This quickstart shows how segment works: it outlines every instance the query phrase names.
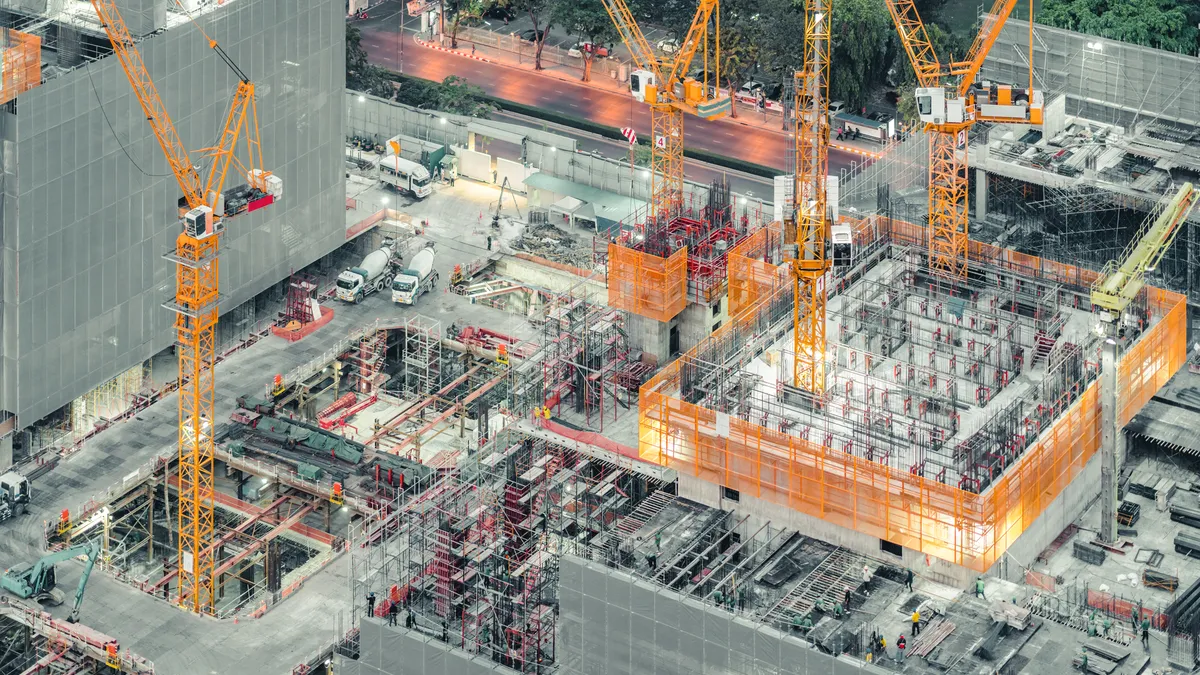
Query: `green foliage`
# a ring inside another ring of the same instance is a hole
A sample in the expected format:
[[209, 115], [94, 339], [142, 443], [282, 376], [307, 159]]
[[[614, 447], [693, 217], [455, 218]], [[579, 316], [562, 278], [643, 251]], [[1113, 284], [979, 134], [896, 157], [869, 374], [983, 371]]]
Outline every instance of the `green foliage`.
[[[549, 9], [551, 21], [563, 26], [580, 40], [605, 45], [615, 42], [619, 37], [610, 17], [601, 0], [552, 0]], [[583, 81], [589, 81], [595, 52], [582, 52], [582, 59], [584, 64]]]
[[1200, 35], [1195, 24], [1200, 13], [1200, 3], [1195, 0], [1043, 0], [1036, 20], [1040, 23], [1116, 40], [1167, 50], [1194, 54], [1200, 46]]
[[760, 46], [764, 25], [761, 15], [757, 13], [759, 2], [755, 0], [729, 0], [721, 6], [720, 44], [721, 50], [720, 72], [723, 80], [722, 85], [728, 86], [731, 92], [735, 92], [747, 80], [760, 59]]
[[889, 44], [895, 31], [885, 4], [879, 0], [833, 0], [831, 7], [833, 18], [832, 32], [833, 46], [830, 88], [831, 100], [844, 100], [852, 110], [865, 105], [871, 89], [883, 81], [888, 65]]
[[475, 20], [479, 19], [492, 3], [488, 0], [445, 0], [445, 10], [451, 18], [451, 48], [458, 48], [457, 35], [460, 25], [466, 25]]
[[351, 89], [387, 99], [393, 99], [397, 93], [386, 71], [369, 63], [366, 52], [361, 45], [361, 33], [356, 26], [348, 25], [346, 29], [346, 86]]
[[496, 109], [481, 88], [455, 76], [450, 76], [439, 83], [416, 78], [402, 78], [396, 98], [399, 102], [419, 108], [478, 117], [486, 117]]

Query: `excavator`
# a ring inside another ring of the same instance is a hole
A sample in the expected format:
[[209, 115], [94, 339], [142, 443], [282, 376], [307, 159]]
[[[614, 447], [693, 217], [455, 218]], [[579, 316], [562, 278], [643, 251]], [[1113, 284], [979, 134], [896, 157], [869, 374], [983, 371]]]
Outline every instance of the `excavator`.
[[32, 565], [21, 565], [8, 569], [0, 579], [0, 588], [25, 600], [45, 601], [49, 604], [60, 605], [66, 598], [56, 587], [55, 564], [84, 555], [86, 562], [75, 593], [73, 608], [67, 620], [72, 623], [77, 622], [86, 586], [101, 549], [94, 543], [85, 543], [71, 546], [45, 556]]

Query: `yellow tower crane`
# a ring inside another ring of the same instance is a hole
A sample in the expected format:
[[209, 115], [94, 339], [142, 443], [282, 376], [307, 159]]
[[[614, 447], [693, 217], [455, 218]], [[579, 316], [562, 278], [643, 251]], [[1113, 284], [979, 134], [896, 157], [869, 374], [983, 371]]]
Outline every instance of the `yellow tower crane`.
[[795, 171], [793, 189], [793, 218], [796, 229], [796, 254], [792, 264], [794, 284], [794, 349], [793, 374], [795, 386], [818, 397], [825, 391], [826, 299], [825, 274], [829, 268], [826, 241], [830, 231], [826, 193], [829, 135], [828, 113], [830, 50], [830, 0], [805, 0], [805, 29], [802, 67], [794, 75], [795, 132], [794, 137]]
[[[90, 0], [183, 193], [181, 226], [175, 253], [165, 256], [176, 264], [176, 295], [165, 306], [174, 312], [180, 378], [178, 444], [179, 460], [178, 547], [179, 561], [179, 603], [198, 613], [212, 613], [214, 604], [214, 563], [211, 544], [214, 530], [213, 473], [214, 380], [215, 335], [219, 305], [219, 244], [226, 217], [266, 206], [282, 195], [282, 180], [263, 170], [256, 110], [254, 85], [216, 42], [204, 35], [207, 42], [236, 74], [238, 83], [218, 146], [203, 151], [212, 161], [203, 180], [176, 130], [120, 14], [114, 0]], [[223, 188], [230, 165], [236, 163], [248, 184], [228, 203]], [[233, 155], [245, 130], [246, 163], [240, 161]]]
[[1101, 353], [1101, 491], [1102, 518], [1100, 538], [1104, 543], [1114, 544], [1117, 538], [1118, 478], [1121, 452], [1120, 413], [1118, 382], [1118, 339], [1121, 327], [1127, 320], [1127, 309], [1143, 289], [1145, 273], [1155, 269], [1172, 243], [1200, 197], [1192, 183], [1184, 183], [1173, 197], [1157, 215], [1148, 217], [1141, 231], [1132, 241], [1120, 261], [1109, 261], [1091, 289], [1091, 300], [1100, 318], [1099, 329], [1105, 340]]
[[[683, 112], [709, 119], [717, 118], [731, 112], [732, 98], [720, 95], [719, 0], [701, 0], [687, 34], [673, 57], [661, 56], [652, 48], [637, 23], [625, 0], [603, 0], [604, 5], [637, 67], [629, 79], [634, 96], [647, 103], [651, 109], [652, 132], [651, 145], [651, 217], [667, 220], [681, 211], [683, 198]], [[703, 55], [703, 76], [699, 79], [686, 76], [699, 49]]]
[[968, 177], [965, 145], [968, 130], [977, 121], [1041, 125], [1043, 105], [1042, 92], [1026, 89], [975, 81], [983, 62], [1018, 0], [996, 0], [964, 61], [940, 61], [912, 0], [885, 0], [917, 78], [916, 100], [919, 117], [930, 137], [928, 226], [929, 266], [933, 272], [952, 278], [965, 278], [967, 274], [968, 220]]

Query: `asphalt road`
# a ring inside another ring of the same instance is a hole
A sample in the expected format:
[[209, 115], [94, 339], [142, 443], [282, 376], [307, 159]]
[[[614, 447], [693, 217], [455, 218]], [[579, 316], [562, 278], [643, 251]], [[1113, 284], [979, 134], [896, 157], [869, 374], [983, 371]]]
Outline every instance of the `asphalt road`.
[[[432, 80], [441, 80], [450, 75], [457, 75], [481, 87], [490, 95], [615, 127], [629, 126], [647, 132], [651, 126], [648, 107], [633, 100], [631, 96], [547, 77], [501, 65], [483, 62], [423, 47], [411, 40], [411, 31], [419, 26], [417, 20], [412, 19], [402, 47], [398, 14], [387, 11], [393, 4], [383, 6], [384, 13], [357, 24], [362, 32], [362, 44], [372, 63], [410, 75]], [[785, 170], [790, 147], [787, 138], [782, 133], [721, 121], [709, 121], [689, 116], [685, 121], [685, 146]], [[829, 173], [834, 174], [863, 158], [846, 152], [830, 150]]]

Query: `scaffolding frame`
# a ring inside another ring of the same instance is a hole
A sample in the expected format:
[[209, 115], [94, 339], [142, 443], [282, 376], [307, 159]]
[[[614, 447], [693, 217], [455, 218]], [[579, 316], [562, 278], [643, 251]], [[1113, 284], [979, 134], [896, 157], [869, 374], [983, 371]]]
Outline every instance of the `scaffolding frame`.
[[[759, 301], [641, 387], [639, 435], [642, 458], [854, 530], [902, 545], [978, 571], [987, 570], [1081, 470], [1097, 449], [1100, 436], [1095, 369], [1076, 367], [1074, 380], [1054, 389], [1055, 399], [1018, 410], [1001, 404], [979, 425], [964, 425], [961, 442], [945, 450], [965, 455], [967, 472], [956, 483], [911, 463], [882, 462], [863, 447], [882, 414], [847, 425], [850, 437], [836, 435], [825, 411], [807, 410], [791, 421], [762, 419], [772, 402], [789, 402], [789, 390], [760, 388], [745, 367], [784, 336], [792, 304], [785, 287]], [[1124, 424], [1184, 361], [1186, 312], [1183, 295], [1148, 287], [1139, 302], [1146, 330], [1120, 361]], [[1072, 298], [1088, 290], [1096, 273], [976, 242], [970, 242], [971, 266], [984, 285], [1006, 277], [1010, 293], [1033, 295], [1033, 324], [1052, 329], [1056, 321], [1052, 308], [1075, 304]], [[889, 219], [859, 225], [855, 232], [883, 234], [886, 246], [869, 247], [871, 257], [899, 249], [924, 250], [924, 227]], [[861, 257], [846, 277], [857, 280], [868, 262]], [[806, 420], [816, 421], [817, 435], [798, 431]], [[1055, 366], [1066, 373], [1068, 360], [1059, 355]], [[846, 284], [833, 283], [839, 304]], [[926, 275], [919, 255], [916, 269]], [[910, 445], [924, 445], [919, 439], [909, 439]], [[841, 415], [855, 417], [851, 408]]]

